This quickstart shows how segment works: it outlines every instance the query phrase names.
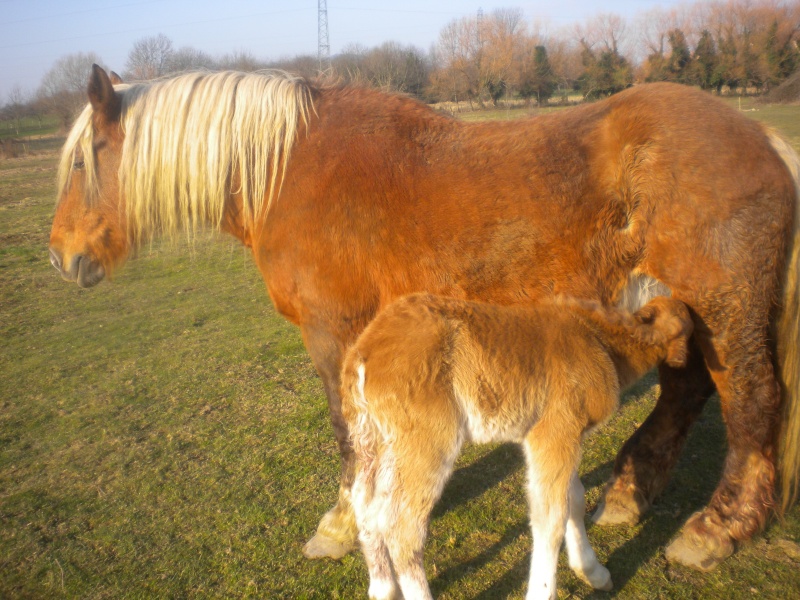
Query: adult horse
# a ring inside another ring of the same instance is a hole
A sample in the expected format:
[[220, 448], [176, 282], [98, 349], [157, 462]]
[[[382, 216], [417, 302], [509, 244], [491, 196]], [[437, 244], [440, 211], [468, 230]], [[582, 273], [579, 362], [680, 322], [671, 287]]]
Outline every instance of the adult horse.
[[305, 551], [308, 556], [340, 556], [354, 546], [356, 534], [349, 497], [354, 458], [340, 410], [339, 373], [343, 353], [381, 307], [400, 295], [420, 291], [506, 304], [527, 303], [554, 293], [631, 305], [650, 288], [673, 295], [690, 305], [696, 329], [686, 369], [660, 368], [661, 395], [652, 414], [621, 450], [596, 518], [600, 523], [635, 522], [663, 488], [691, 425], [714, 390], [719, 392], [730, 444], [722, 478], [708, 506], [691, 517], [667, 551], [668, 558], [699, 568], [710, 569], [761, 528], [776, 504], [777, 466], [781, 465], [783, 507], [794, 499], [800, 449], [798, 326], [798, 157], [782, 139], [701, 92], [669, 84], [639, 86], [597, 103], [523, 121], [468, 124], [441, 115], [408, 98], [365, 89], [313, 85], [283, 74], [195, 73], [157, 82], [115, 88], [106, 73], [95, 65], [88, 86], [89, 103], [69, 135], [61, 157], [58, 205], [50, 240], [51, 261], [64, 278], [85, 287], [96, 284], [148, 236], [202, 226], [218, 227], [249, 246], [277, 310], [300, 327], [304, 343], [323, 381], [342, 458], [340, 501], [324, 518]]

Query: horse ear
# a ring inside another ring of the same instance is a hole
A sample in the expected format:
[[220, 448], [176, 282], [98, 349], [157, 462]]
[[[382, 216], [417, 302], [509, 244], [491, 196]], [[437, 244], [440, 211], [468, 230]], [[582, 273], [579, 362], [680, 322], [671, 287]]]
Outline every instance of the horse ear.
[[114, 71], [113, 70], [109, 72], [111, 84], [114, 85], [122, 84], [123, 82], [122, 78]]
[[112, 81], [104, 70], [96, 64], [93, 64], [87, 90], [89, 99], [95, 114], [101, 114], [111, 121], [118, 116], [120, 105], [120, 99], [116, 94], [113, 87]]

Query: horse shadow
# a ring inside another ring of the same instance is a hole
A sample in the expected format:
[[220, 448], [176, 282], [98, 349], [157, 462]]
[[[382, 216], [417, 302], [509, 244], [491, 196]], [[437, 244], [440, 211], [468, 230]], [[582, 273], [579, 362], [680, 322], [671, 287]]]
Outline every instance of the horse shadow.
[[[615, 588], [611, 593], [592, 591], [582, 583], [574, 585], [580, 596], [590, 598], [612, 597], [625, 586], [643, 565], [658, 557], [667, 564], [662, 552], [692, 513], [706, 506], [721, 476], [726, 450], [725, 430], [716, 393], [708, 402], [703, 412], [691, 429], [681, 456], [673, 472], [670, 482], [634, 531], [628, 525], [608, 529], [611, 535], [622, 535], [628, 539], [602, 559], [611, 573]], [[472, 463], [458, 469], [454, 472], [432, 514], [435, 519], [460, 505], [477, 498], [525, 465], [517, 445], [507, 444], [495, 448]], [[499, 541], [469, 560], [439, 572], [430, 582], [435, 597], [445, 593], [452, 584], [489, 564], [509, 546], [518, 542], [520, 536], [526, 535], [530, 541], [530, 529], [526, 519], [510, 525]], [[527, 585], [530, 556], [530, 550], [475, 598], [485, 600], [521, 592]], [[581, 475], [582, 481], [588, 492], [605, 485], [612, 472], [612, 459]], [[586, 523], [591, 541], [596, 526], [588, 519], [597, 506], [588, 506]], [[623, 404], [649, 385], [647, 381], [640, 383], [641, 390], [634, 389], [621, 400]], [[563, 573], [558, 580], [564, 581]]]

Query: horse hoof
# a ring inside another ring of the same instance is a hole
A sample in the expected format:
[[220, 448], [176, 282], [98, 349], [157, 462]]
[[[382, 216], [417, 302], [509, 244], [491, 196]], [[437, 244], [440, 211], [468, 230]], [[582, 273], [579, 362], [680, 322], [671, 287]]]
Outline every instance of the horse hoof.
[[683, 565], [693, 569], [705, 572], [709, 572], [734, 552], [734, 546], [732, 541], [724, 532], [714, 535], [708, 531], [703, 534], [695, 530], [691, 523], [696, 522], [692, 517], [679, 536], [666, 548], [665, 555], [669, 562]]
[[596, 510], [592, 516], [592, 521], [599, 526], [634, 525], [638, 523], [640, 516], [639, 507], [634, 503], [622, 503], [618, 500], [610, 499], [607, 496], [606, 500], [600, 502]]
[[329, 558], [337, 560], [343, 557], [355, 548], [355, 543], [345, 540], [335, 539], [318, 532], [304, 547], [303, 552], [304, 556], [309, 559], [316, 559]]

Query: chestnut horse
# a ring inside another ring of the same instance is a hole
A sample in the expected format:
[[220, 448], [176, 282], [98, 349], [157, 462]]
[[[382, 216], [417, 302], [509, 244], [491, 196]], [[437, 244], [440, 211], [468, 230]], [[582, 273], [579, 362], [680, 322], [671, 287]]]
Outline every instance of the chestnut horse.
[[710, 569], [761, 528], [778, 501], [779, 467], [783, 509], [794, 499], [800, 452], [800, 419], [798, 403], [800, 289], [797, 205], [800, 159], [781, 138], [701, 92], [669, 83], [638, 86], [600, 102], [528, 120], [469, 124], [439, 114], [412, 99], [365, 89], [313, 85], [285, 74], [193, 73], [146, 84], [116, 86], [102, 69], [93, 67], [88, 89], [89, 104], [70, 133], [61, 157], [59, 198], [50, 241], [50, 260], [65, 278], [85, 287], [97, 284], [149, 236], [208, 226], [229, 232], [251, 249], [276, 309], [300, 328], [304, 343], [323, 381], [342, 458], [340, 500], [325, 516], [305, 551], [307, 556], [341, 556], [356, 545], [357, 533], [350, 498], [355, 462], [340, 404], [340, 370], [344, 353], [381, 307], [399, 296], [418, 291], [502, 304], [524, 304], [556, 293], [639, 308], [638, 290], [652, 289], [672, 295], [690, 306], [696, 329], [685, 368], [660, 367], [661, 395], [653, 412], [621, 450], [595, 519], [600, 523], [635, 522], [664, 487], [691, 425], [714, 390], [719, 392], [730, 444], [722, 478], [708, 506], [691, 517], [667, 551], [668, 558], [702, 569]]

